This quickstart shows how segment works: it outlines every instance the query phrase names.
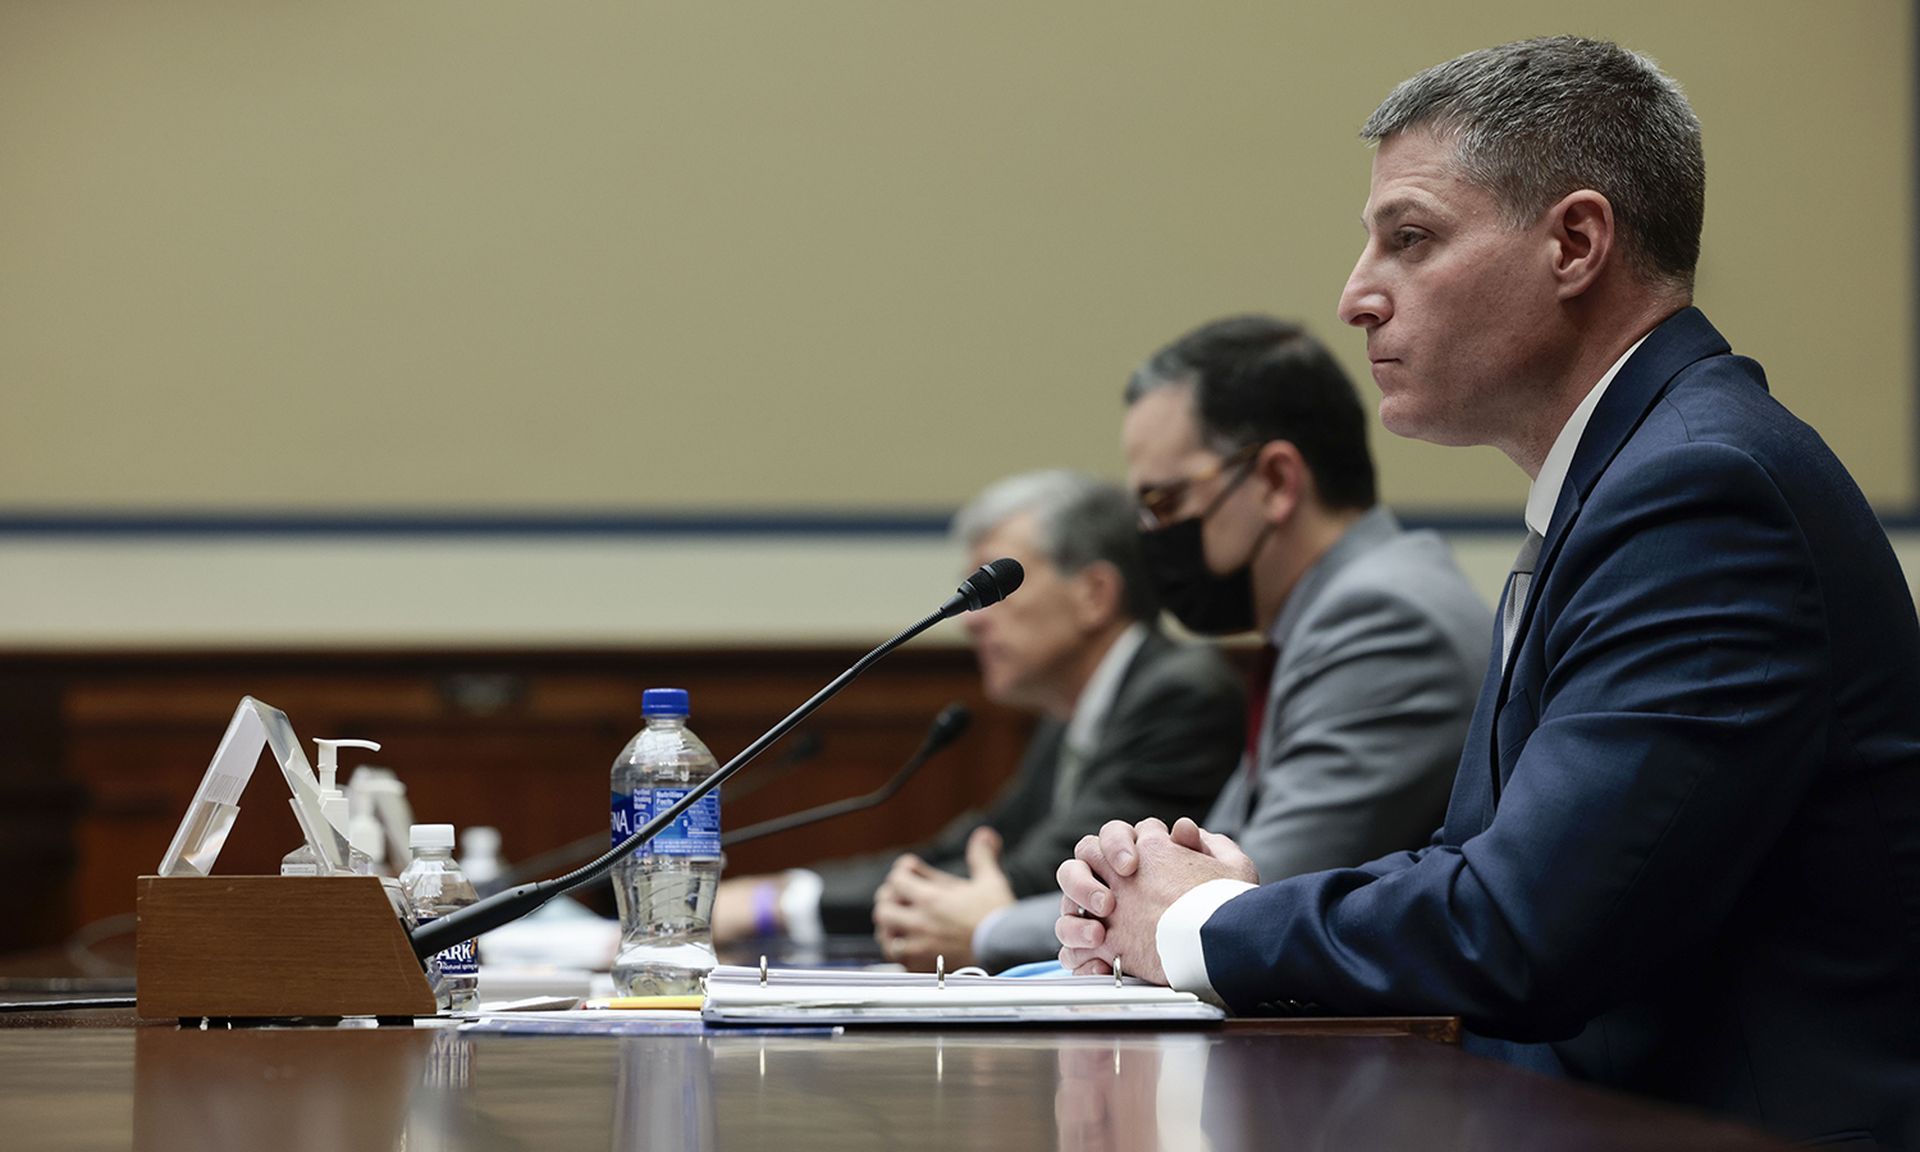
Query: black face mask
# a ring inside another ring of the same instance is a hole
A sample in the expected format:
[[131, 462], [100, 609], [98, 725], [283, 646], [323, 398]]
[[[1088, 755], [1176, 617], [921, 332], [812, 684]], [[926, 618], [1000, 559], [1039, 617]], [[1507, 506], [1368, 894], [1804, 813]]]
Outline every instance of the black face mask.
[[1216, 575], [1207, 567], [1202, 536], [1205, 515], [1180, 520], [1157, 530], [1139, 533], [1144, 560], [1162, 604], [1188, 629], [1200, 635], [1224, 636], [1255, 629], [1251, 574], [1251, 555], [1247, 563], [1224, 575]]

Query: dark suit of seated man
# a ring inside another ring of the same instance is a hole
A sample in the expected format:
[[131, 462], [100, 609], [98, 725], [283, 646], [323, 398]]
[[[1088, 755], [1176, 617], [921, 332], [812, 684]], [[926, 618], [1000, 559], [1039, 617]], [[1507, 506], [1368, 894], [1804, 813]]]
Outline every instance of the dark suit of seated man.
[[1238, 678], [1211, 648], [1174, 642], [1155, 627], [1158, 605], [1142, 566], [1132, 500], [1110, 484], [1077, 473], [1053, 471], [1012, 477], [987, 489], [955, 518], [954, 533], [976, 563], [1011, 555], [1026, 567], [1020, 594], [964, 618], [988, 697], [1042, 716], [1016, 774], [989, 810], [959, 814], [934, 839], [899, 852], [829, 862], [777, 876], [730, 879], [721, 885], [714, 922], [717, 941], [736, 939], [751, 931], [867, 933], [877, 930], [889, 956], [927, 970], [942, 955], [949, 969], [971, 961], [971, 933], [988, 910], [1019, 897], [1052, 890], [1056, 865], [1080, 837], [1108, 820], [1203, 814], [1233, 768], [1244, 732], [1244, 693]]
[[1107, 826], [1060, 869], [1069, 910], [1057, 924], [1065, 962], [1086, 972], [1122, 967], [1215, 997], [1237, 1011], [1308, 1001], [1335, 1013], [1434, 1012], [1465, 1017], [1472, 1049], [1526, 1066], [1731, 1114], [1789, 1137], [1828, 1145], [1920, 1147], [1920, 628], [1911, 594], [1871, 507], [1821, 439], [1770, 396], [1760, 366], [1737, 355], [1690, 301], [1705, 195], [1699, 125], [1680, 90], [1648, 61], [1609, 44], [1561, 37], [1475, 52], [1418, 75], [1391, 94], [1362, 132], [1378, 144], [1364, 218], [1368, 238], [1339, 304], [1343, 320], [1365, 329], [1385, 425], [1404, 436], [1499, 446], [1532, 478], [1527, 537], [1498, 615], [1502, 624], [1444, 822], [1427, 848], [1256, 887], [1254, 871], [1232, 842], [1184, 823]]

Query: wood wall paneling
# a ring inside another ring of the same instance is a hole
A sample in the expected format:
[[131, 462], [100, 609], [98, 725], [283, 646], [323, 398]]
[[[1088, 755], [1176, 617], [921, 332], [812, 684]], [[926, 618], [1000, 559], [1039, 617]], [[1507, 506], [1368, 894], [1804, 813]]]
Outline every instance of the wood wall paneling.
[[[154, 871], [241, 695], [251, 694], [286, 711], [309, 750], [314, 737], [360, 737], [383, 743], [367, 761], [393, 768], [405, 781], [418, 820], [500, 827], [508, 861], [546, 851], [605, 827], [609, 765], [640, 723], [640, 693], [653, 685], [684, 686], [691, 692], [694, 728], [724, 762], [861, 654], [824, 649], [642, 652], [59, 654], [0, 658], [0, 682], [14, 686], [5, 709], [11, 751], [0, 756], [0, 785], [9, 797], [43, 796], [38, 807], [9, 806], [7, 843], [17, 855], [27, 826], [39, 835], [31, 873], [46, 883], [27, 886], [41, 908], [28, 933], [11, 917], [0, 929], [0, 951], [56, 941], [80, 925], [133, 909], [135, 876]], [[740, 799], [723, 805], [726, 826], [735, 827], [877, 788], [917, 747], [933, 715], [950, 700], [962, 700], [975, 712], [971, 731], [885, 807], [738, 847], [728, 854], [731, 875], [906, 844], [935, 830], [955, 812], [985, 803], [1011, 774], [1032, 725], [1028, 717], [984, 702], [971, 655], [962, 649], [906, 649], [847, 689], [801, 727], [821, 737], [821, 753], [761, 788], [744, 787], [783, 752], [792, 735], [736, 778]], [[270, 874], [300, 837], [272, 758], [264, 756], [241, 800], [241, 814], [216, 870], [224, 874]]]

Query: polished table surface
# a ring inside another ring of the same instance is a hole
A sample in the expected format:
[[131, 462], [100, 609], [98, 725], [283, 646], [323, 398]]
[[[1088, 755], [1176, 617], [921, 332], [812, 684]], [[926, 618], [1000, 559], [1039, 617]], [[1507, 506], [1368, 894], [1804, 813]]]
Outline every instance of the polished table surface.
[[1417, 1035], [1321, 1033], [1303, 1022], [1197, 1031], [851, 1031], [838, 1035], [525, 1036], [463, 1033], [447, 1027], [190, 1029], [98, 1011], [0, 1017], [0, 1148], [194, 1150], [485, 1149], [1033, 1149], [1763, 1149], [1783, 1146], [1732, 1124], [1514, 1070]]

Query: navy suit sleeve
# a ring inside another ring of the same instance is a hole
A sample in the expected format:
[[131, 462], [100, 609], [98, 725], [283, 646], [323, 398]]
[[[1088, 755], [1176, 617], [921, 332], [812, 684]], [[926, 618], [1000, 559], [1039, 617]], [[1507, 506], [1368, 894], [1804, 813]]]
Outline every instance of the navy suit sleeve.
[[[1230, 1005], [1242, 1011], [1282, 998], [1311, 999], [1342, 1012], [1398, 1011], [1461, 1014], [1477, 1032], [1522, 1041], [1568, 1037], [1680, 950], [1695, 947], [1716, 928], [1788, 820], [1822, 760], [1828, 686], [1824, 605], [1803, 534], [1769, 475], [1745, 453], [1719, 444], [1678, 443], [1619, 461], [1593, 490], [1542, 576], [1538, 602], [1496, 727], [1509, 773], [1492, 819], [1478, 835], [1352, 869], [1319, 873], [1258, 888], [1222, 906], [1201, 931], [1209, 979]], [[1493, 772], [1485, 756], [1465, 758], [1462, 772]]]

